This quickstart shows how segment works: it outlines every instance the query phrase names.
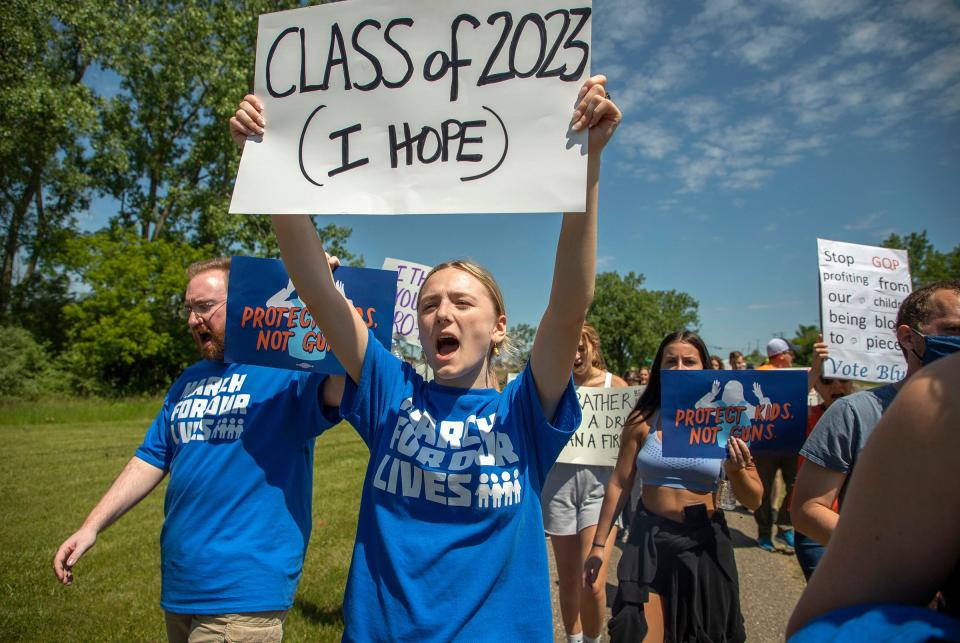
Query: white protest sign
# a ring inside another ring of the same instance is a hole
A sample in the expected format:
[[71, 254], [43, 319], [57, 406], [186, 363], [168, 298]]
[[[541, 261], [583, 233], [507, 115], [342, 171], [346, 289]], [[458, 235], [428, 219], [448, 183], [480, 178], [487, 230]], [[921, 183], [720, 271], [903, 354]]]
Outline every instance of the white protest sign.
[[615, 466], [619, 450], [621, 432], [625, 421], [631, 412], [645, 387], [640, 386], [620, 388], [594, 387], [577, 387], [577, 395], [582, 411], [582, 421], [580, 427], [572, 436], [559, 455], [557, 462], [588, 465]]
[[428, 213], [581, 211], [585, 210], [586, 131], [574, 132], [569, 127], [580, 86], [590, 75], [591, 0], [474, 0], [468, 3], [439, 0], [376, 0], [332, 3], [260, 16], [256, 57], [254, 94], [264, 103], [265, 135], [246, 141], [230, 208], [232, 213], [385, 214]]
[[393, 333], [395, 338], [399, 337], [403, 342], [420, 347], [419, 333], [417, 317], [417, 305], [420, 289], [431, 267], [426, 265], [394, 258], [385, 258], [381, 269], [397, 271], [397, 291], [394, 315], [394, 324]]
[[897, 382], [905, 376], [906, 365], [895, 332], [895, 320], [901, 303], [912, 290], [907, 251], [818, 239], [818, 250], [821, 298], [821, 323], [824, 340], [828, 345], [830, 354], [824, 365], [823, 376], [878, 382]]

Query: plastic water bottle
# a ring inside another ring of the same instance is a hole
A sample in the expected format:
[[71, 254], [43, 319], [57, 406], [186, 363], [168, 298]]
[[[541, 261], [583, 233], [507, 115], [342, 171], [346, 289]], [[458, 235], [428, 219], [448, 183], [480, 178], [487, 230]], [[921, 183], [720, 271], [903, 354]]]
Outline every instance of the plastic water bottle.
[[736, 509], [736, 499], [730, 481], [726, 479], [720, 480], [720, 487], [718, 493], [718, 504], [719, 508], [725, 511], [731, 511]]

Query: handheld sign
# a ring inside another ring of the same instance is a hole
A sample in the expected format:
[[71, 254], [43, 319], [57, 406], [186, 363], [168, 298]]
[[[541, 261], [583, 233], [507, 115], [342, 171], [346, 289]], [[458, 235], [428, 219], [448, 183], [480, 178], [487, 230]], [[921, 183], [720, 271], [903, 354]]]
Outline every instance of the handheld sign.
[[824, 340], [829, 345], [829, 357], [824, 361], [823, 376], [889, 383], [901, 380], [905, 376], [906, 364], [895, 334], [897, 313], [901, 303], [912, 290], [907, 251], [818, 239], [818, 248], [821, 302], [821, 324]]
[[582, 421], [580, 427], [571, 437], [557, 459], [558, 462], [589, 465], [615, 466], [619, 450], [621, 432], [627, 418], [633, 409], [644, 387], [611, 388], [607, 387], [577, 387], [577, 395], [582, 411]]
[[[225, 361], [341, 375], [345, 371], [329, 347], [323, 334], [298, 296], [281, 260], [237, 256], [232, 258], [228, 290]], [[374, 335], [385, 346], [390, 348], [395, 283], [395, 274], [388, 271], [358, 268], [340, 267], [333, 273], [338, 288], [355, 307]]]
[[393, 258], [385, 258], [382, 266], [384, 270], [397, 271], [397, 282], [396, 299], [394, 312], [393, 331], [395, 337], [408, 344], [420, 347], [419, 332], [417, 317], [417, 305], [420, 289], [432, 267], [417, 263]]
[[260, 15], [253, 91], [263, 104], [265, 134], [246, 141], [230, 208], [231, 213], [369, 214], [585, 211], [586, 131], [574, 132], [569, 126], [581, 84], [590, 76], [591, 0], [477, 0], [467, 3], [438, 0], [377, 0], [362, 2], [341, 2]]
[[807, 407], [807, 373], [801, 370], [728, 371], [708, 370], [673, 370], [661, 372], [661, 408], [663, 453], [665, 457], [726, 459], [727, 439], [734, 435], [748, 443], [752, 453], [797, 454], [805, 438]]

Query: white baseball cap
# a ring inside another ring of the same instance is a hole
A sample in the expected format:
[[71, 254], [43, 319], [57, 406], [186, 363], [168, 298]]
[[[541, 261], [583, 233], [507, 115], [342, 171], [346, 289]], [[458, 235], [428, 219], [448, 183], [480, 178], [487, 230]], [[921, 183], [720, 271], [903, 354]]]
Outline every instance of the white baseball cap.
[[767, 356], [772, 357], [788, 351], [794, 350], [794, 347], [784, 339], [779, 337], [775, 337], [768, 342], [766, 348]]

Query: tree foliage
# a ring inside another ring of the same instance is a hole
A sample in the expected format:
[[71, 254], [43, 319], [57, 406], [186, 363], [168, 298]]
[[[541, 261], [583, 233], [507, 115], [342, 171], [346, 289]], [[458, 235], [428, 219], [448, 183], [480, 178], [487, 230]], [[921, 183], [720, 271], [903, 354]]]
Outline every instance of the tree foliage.
[[882, 242], [882, 247], [907, 250], [909, 256], [913, 289], [938, 281], [950, 279], [960, 279], [960, 244], [947, 252], [942, 252], [936, 249], [927, 237], [927, 231], [923, 229], [920, 233], [912, 232], [903, 237], [894, 233]]
[[503, 356], [504, 367], [511, 372], [518, 372], [523, 369], [529, 359], [530, 354], [537, 331], [537, 327], [524, 323], [509, 327], [507, 337], [512, 348], [511, 354]]
[[[0, 317], [11, 319], [11, 308], [23, 308], [23, 299], [35, 289], [34, 276], [49, 265], [63, 235], [76, 227], [75, 212], [88, 207], [91, 187], [86, 170], [88, 158], [84, 151], [84, 135], [96, 127], [97, 98], [82, 81], [95, 61], [111, 55], [116, 42], [114, 28], [118, 5], [79, 0], [10, 0], [0, 7], [0, 86], [4, 87], [4, 100], [0, 102], [0, 219], [2, 223], [3, 253], [0, 271]], [[20, 284], [20, 301], [15, 301]]]
[[795, 356], [793, 366], [812, 366], [813, 346], [819, 339], [821, 333], [818, 325], [807, 325], [799, 324], [796, 336], [788, 341], [795, 346], [794, 352]]
[[673, 290], [665, 291], [643, 289], [644, 276], [631, 272], [621, 277], [616, 271], [597, 274], [594, 302], [587, 319], [597, 330], [600, 336], [603, 354], [609, 370], [621, 374], [630, 367], [648, 363], [652, 361], [659, 343], [667, 333], [680, 329], [695, 329], [699, 326], [698, 302], [689, 294]]
[[[251, 87], [258, 14], [300, 5], [296, 0], [157, 1], [11, 0], [0, 7], [0, 76], [6, 95], [0, 106], [0, 245], [0, 323], [27, 328], [45, 357], [68, 369], [78, 390], [123, 394], [161, 389], [196, 354], [182, 320], [175, 318], [171, 302], [183, 295], [185, 266], [193, 260], [221, 254], [279, 255], [267, 216], [232, 216], [226, 212], [240, 154], [227, 133], [227, 119]], [[330, 224], [317, 228], [328, 249], [348, 265], [362, 265], [363, 258], [348, 251], [351, 229]], [[100, 231], [81, 233], [77, 215], [90, 209], [93, 199], [106, 224]]]
[[65, 355], [66, 362], [77, 378], [77, 385], [82, 391], [118, 395], [139, 392], [157, 392], [168, 386], [184, 367], [197, 359], [197, 352], [185, 323], [177, 314], [183, 298], [186, 266], [213, 253], [209, 247], [195, 248], [187, 243], [162, 239], [149, 242], [129, 230], [116, 229], [83, 236], [71, 244], [71, 266], [90, 290], [85, 296], [64, 308], [63, 317], [68, 330], [69, 348]]

